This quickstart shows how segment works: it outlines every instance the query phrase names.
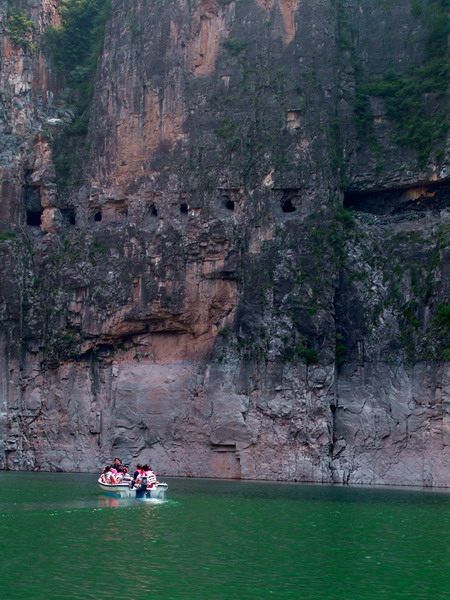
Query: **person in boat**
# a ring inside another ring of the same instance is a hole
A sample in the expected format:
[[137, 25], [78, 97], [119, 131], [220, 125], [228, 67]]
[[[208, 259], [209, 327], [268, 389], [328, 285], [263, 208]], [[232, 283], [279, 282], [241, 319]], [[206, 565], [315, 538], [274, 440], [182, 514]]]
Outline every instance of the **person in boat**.
[[151, 488], [158, 484], [155, 473], [154, 472], [148, 465], [143, 465], [142, 469], [144, 473], [143, 472], [143, 477], [146, 477], [147, 481], [147, 487]]
[[123, 479], [123, 468], [120, 466], [117, 467], [117, 472], [115, 475], [116, 483], [121, 483]]
[[142, 485], [143, 482], [148, 483], [149, 475], [151, 478], [150, 472], [150, 468], [147, 464], [143, 464], [145, 465], [142, 465], [136, 478], [136, 485], [138, 486]]
[[133, 487], [136, 485], [138, 478], [141, 474], [142, 469], [142, 465], [141, 464], [137, 464], [132, 480], [131, 487]]
[[118, 466], [117, 470], [117, 474], [115, 476], [116, 482], [119, 483], [128, 483], [132, 480], [128, 473], [128, 469], [126, 467], [122, 466]]
[[117, 483], [115, 475], [112, 473], [111, 468], [110, 466], [106, 466], [102, 473], [101, 477], [101, 481], [102, 483], [111, 484], [113, 485]]
[[102, 483], [106, 483], [106, 476], [107, 470], [106, 472], [106, 467], [105, 467], [102, 472], [101, 477], [100, 475], [100, 480]]
[[111, 466], [111, 470], [113, 473], [117, 473], [119, 471], [119, 467], [121, 467], [123, 466], [120, 459], [119, 458], [115, 458], [112, 465]]
[[122, 481], [123, 483], [127, 483], [129, 484], [132, 480], [132, 478], [128, 471], [128, 468], [124, 466], [122, 466]]

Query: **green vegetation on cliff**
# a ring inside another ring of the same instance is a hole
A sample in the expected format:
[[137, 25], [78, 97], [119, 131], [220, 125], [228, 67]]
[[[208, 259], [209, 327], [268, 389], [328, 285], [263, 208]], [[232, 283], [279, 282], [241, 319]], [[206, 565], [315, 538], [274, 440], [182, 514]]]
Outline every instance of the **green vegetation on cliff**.
[[59, 185], [79, 184], [78, 174], [80, 170], [76, 166], [83, 151], [84, 138], [88, 129], [95, 74], [99, 57], [103, 46], [105, 25], [110, 12], [111, 0], [60, 0], [59, 7], [61, 18], [61, 25], [49, 29], [46, 38], [46, 46], [53, 58], [56, 70], [65, 76], [67, 85], [65, 103], [74, 112], [74, 119], [53, 141], [54, 161]]
[[444, 360], [450, 360], [450, 304], [439, 303], [436, 307], [433, 320], [433, 324], [437, 338], [441, 343], [442, 352], [440, 357]]
[[92, 94], [93, 80], [98, 60], [103, 44], [105, 24], [110, 11], [111, 0], [60, 0], [61, 26], [51, 28], [48, 33], [46, 43], [52, 55], [57, 70], [65, 75], [70, 92], [69, 102], [75, 112], [75, 120], [68, 128], [67, 133], [74, 135], [84, 135], [87, 131], [89, 116], [89, 106]]
[[413, 148], [417, 151], [419, 166], [424, 166], [434, 146], [443, 139], [450, 126], [446, 95], [450, 70], [449, 38], [450, 32], [450, 21], [449, 16], [450, 0], [428, 0], [422, 3], [416, 0], [412, 1], [412, 13], [421, 21], [425, 31], [423, 59], [420, 65], [414, 65], [404, 74], [391, 70], [384, 76], [359, 85], [356, 92], [355, 105], [356, 122], [358, 130], [374, 149], [373, 118], [369, 97], [383, 97], [387, 117], [397, 126], [393, 140], [401, 146]]
[[35, 49], [35, 45], [31, 38], [34, 31], [35, 27], [34, 23], [20, 10], [13, 6], [12, 0], [8, 0], [7, 30], [11, 39], [16, 45], [33, 50]]

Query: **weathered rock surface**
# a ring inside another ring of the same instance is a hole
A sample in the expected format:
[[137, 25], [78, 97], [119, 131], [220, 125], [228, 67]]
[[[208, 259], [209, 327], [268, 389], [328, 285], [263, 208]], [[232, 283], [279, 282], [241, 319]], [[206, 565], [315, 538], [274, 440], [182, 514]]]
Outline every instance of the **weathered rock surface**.
[[0, 167], [2, 172], [0, 263], [0, 467], [11, 469], [96, 470], [115, 454], [127, 462], [150, 461], [160, 474], [327, 482], [450, 485], [448, 332], [449, 264], [449, 146], [436, 145], [425, 164], [418, 167], [416, 150], [395, 145], [395, 124], [387, 118], [382, 98], [372, 98], [375, 143], [360, 136], [355, 118], [355, 94], [362, 72], [367, 81], [391, 68], [403, 73], [422, 60], [425, 26], [404, 0], [391, 7], [374, 0], [233, 2], [200, 0], [191, 4], [176, 0], [152, 5], [142, 0], [113, 0], [97, 74], [87, 137], [82, 147], [71, 141], [72, 175], [63, 187], [53, 164], [62, 145], [53, 143], [72, 116], [58, 95], [64, 82], [55, 76], [39, 42], [41, 33], [58, 19], [56, 0], [24, 0], [21, 4], [35, 22], [36, 51], [14, 45], [7, 34], [7, 2], [0, 2], [3, 57]]

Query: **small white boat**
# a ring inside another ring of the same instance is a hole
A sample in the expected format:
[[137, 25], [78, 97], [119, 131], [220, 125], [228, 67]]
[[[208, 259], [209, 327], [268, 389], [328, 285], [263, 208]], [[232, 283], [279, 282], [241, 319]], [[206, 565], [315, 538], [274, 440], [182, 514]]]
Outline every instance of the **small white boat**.
[[100, 488], [105, 495], [118, 498], [144, 498], [164, 500], [168, 486], [166, 483], [160, 482], [152, 486], [147, 486], [143, 485], [135, 487], [130, 487], [129, 483], [124, 483], [110, 484], [102, 482], [100, 477], [98, 481]]

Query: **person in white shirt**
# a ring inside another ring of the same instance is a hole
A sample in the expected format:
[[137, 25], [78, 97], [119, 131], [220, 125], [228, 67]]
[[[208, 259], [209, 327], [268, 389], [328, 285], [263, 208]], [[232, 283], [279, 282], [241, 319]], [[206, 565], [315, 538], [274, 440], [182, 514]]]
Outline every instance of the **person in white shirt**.
[[101, 476], [101, 481], [102, 483], [111, 484], [113, 485], [117, 483], [115, 476], [111, 471], [111, 470], [110, 466], [106, 466]]
[[144, 472], [142, 476], [147, 478], [147, 488], [152, 488], [153, 486], [158, 484], [155, 473], [153, 471], [148, 465], [144, 465], [142, 468], [143, 472]]

